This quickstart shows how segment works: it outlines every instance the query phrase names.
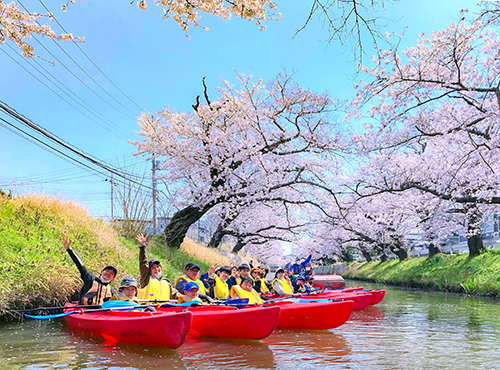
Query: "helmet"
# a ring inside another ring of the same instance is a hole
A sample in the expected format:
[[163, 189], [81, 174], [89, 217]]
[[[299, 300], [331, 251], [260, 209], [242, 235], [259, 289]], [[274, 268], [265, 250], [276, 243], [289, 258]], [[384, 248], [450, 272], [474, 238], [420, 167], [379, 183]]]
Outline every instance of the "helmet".
[[125, 277], [121, 282], [119, 288], [120, 289], [130, 287], [132, 286], [138, 289], [138, 285], [136, 279], [132, 277]]

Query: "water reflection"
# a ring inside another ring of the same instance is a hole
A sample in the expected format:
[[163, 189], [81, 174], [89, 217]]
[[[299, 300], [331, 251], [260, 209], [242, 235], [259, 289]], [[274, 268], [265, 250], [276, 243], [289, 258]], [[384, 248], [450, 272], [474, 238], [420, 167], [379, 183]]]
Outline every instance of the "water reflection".
[[201, 338], [199, 339], [190, 339], [177, 350], [187, 366], [198, 369], [223, 368], [232, 368], [243, 369], [247, 368], [268, 369], [276, 368], [276, 364], [274, 358], [273, 353], [267, 345], [258, 341], [247, 341], [241, 340], [219, 339]]
[[11, 369], [180, 369], [307, 369], [311, 368], [364, 370], [409, 369], [500, 370], [500, 353], [497, 349], [500, 341], [500, 314], [497, 300], [433, 292], [407, 291], [388, 287], [386, 297], [380, 304], [353, 313], [345, 325], [330, 331], [279, 330], [260, 342], [205, 339], [190, 340], [177, 350], [158, 349], [128, 345], [108, 345], [84, 338], [64, 330], [62, 321], [35, 321], [17, 322], [0, 325], [0, 360], [4, 368]]
[[343, 336], [330, 331], [315, 331], [293, 330], [279, 329], [269, 337], [261, 341], [270, 346], [278, 359], [279, 363], [296, 362], [306, 366], [321, 365], [337, 363], [348, 363], [350, 360], [351, 348], [348, 342]]

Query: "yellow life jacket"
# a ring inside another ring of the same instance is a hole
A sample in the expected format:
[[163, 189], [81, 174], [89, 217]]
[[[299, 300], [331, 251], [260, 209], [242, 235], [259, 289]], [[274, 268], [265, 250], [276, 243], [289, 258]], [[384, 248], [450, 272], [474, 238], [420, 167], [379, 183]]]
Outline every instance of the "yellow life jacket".
[[[175, 281], [175, 285], [182, 279], [186, 281], [187, 282], [194, 282], [198, 284], [199, 288], [199, 293], [202, 294], [206, 295], [206, 292], [205, 287], [202, 281], [198, 279], [197, 280], [193, 280], [188, 277], [185, 275], [178, 277]], [[181, 294], [184, 292], [180, 292]]]
[[193, 302], [203, 303], [201, 299], [198, 297], [192, 298], [186, 295], [182, 295], [184, 294], [180, 295], [178, 299], [178, 303]]
[[234, 285], [231, 289], [231, 296], [232, 298], [237, 294], [239, 298], [248, 298], [250, 304], [262, 304], [263, 302], [259, 295], [258, 294], [253, 288], [251, 292], [246, 291], [238, 285]]
[[275, 278], [272, 282], [273, 287], [274, 285], [274, 283], [277, 282], [281, 285], [285, 293], [292, 294], [293, 294], [293, 291], [291, 287], [288, 282], [289, 281], [284, 280], [280, 280]]
[[111, 297], [110, 300], [128, 301], [130, 302], [137, 303], [138, 303], [138, 301], [137, 297], [134, 296], [132, 299], [129, 298], [124, 294], [120, 292]]
[[227, 299], [229, 296], [229, 290], [227, 282], [225, 282], [217, 276], [215, 276], [215, 284], [214, 291], [216, 300], [217, 299]]
[[148, 284], [144, 287], [138, 290], [138, 294], [137, 295], [138, 299], [143, 300], [171, 300], [171, 291], [169, 282], [163, 279], [159, 279], [150, 277]]
[[92, 286], [84, 295], [83, 300], [83, 304], [86, 305], [90, 304], [95, 305], [102, 305], [106, 298], [110, 299], [112, 295], [111, 286], [110, 284], [104, 284], [97, 282], [99, 281], [94, 280]]
[[264, 293], [269, 293], [269, 290], [265, 282], [265, 279], [261, 278], [260, 281], [261, 279], [261, 292]]

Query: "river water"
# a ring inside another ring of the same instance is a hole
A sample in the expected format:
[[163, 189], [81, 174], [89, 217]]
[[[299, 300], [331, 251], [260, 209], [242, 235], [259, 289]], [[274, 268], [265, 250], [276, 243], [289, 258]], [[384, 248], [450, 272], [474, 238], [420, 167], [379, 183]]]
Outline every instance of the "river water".
[[365, 288], [386, 288], [386, 298], [378, 305], [354, 312], [346, 324], [334, 330], [322, 331], [277, 330], [269, 337], [261, 341], [199, 340], [189, 340], [177, 350], [166, 350], [127, 345], [110, 345], [100, 344], [76, 336], [65, 329], [62, 320], [15, 322], [0, 325], [0, 365], [6, 369], [244, 369], [308, 369], [312, 368], [333, 369], [500, 369], [500, 313], [498, 300], [432, 292], [408, 291], [396, 288], [364, 284]]

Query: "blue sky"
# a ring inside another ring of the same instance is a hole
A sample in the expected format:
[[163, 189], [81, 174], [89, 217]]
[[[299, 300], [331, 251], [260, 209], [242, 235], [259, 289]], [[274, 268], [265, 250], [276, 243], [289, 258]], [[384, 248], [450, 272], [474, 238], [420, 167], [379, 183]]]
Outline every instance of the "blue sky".
[[[65, 14], [60, 12], [60, 0], [44, 0], [44, 4], [54, 13], [58, 21], [75, 36], [84, 36], [86, 41], [81, 47], [99, 67], [134, 103], [125, 98], [85, 57], [72, 43], [58, 43], [100, 86], [132, 112], [119, 105], [97, 86], [50, 40], [38, 38], [60, 61], [54, 67], [42, 58], [28, 63], [7, 45], [0, 45], [3, 50], [33, 73], [32, 64], [47, 70], [88, 104], [106, 123], [96, 118], [97, 123], [84, 116], [36, 80], [4, 53], [0, 51], [0, 99], [16, 110], [61, 138], [88, 153], [112, 164], [132, 169], [134, 148], [126, 141], [140, 138], [134, 133], [138, 129], [135, 119], [143, 109], [153, 113], [166, 105], [180, 111], [190, 110], [197, 94], [202, 94], [202, 77], [206, 75], [208, 88], [218, 86], [221, 78], [231, 80], [235, 77], [233, 70], [268, 79], [284, 68], [296, 72], [296, 80], [302, 85], [320, 92], [327, 91], [336, 99], [350, 99], [354, 93], [352, 76], [356, 71], [351, 52], [336, 44], [328, 45], [324, 42], [328, 35], [316, 17], [306, 29], [293, 38], [295, 31], [302, 26], [308, 14], [311, 0], [277, 1], [283, 20], [268, 23], [266, 32], [251, 23], [234, 17], [230, 22], [202, 14], [201, 24], [211, 29], [206, 33], [202, 28], [190, 28], [189, 39], [172, 19], [161, 20], [161, 9], [151, 3], [146, 11], [140, 11], [134, 3], [112, 0], [76, 1]], [[13, 189], [16, 193], [37, 192], [73, 200], [85, 206], [95, 217], [110, 217], [110, 187], [105, 178], [93, 175], [20, 138], [0, 126], [0, 189]], [[475, 2], [468, 0], [415, 1], [403, 0], [386, 6], [386, 11], [379, 14], [398, 21], [389, 25], [388, 31], [400, 31], [408, 24], [403, 44], [409, 46], [415, 43], [417, 33], [443, 28], [456, 18], [459, 9], [474, 6]], [[44, 11], [39, 1], [23, 0], [22, 4], [32, 11]], [[50, 62], [55, 59], [34, 41], [35, 52]], [[95, 91], [90, 91], [66, 69], [71, 71]], [[63, 33], [55, 24], [51, 24], [57, 33]], [[110, 104], [103, 102], [95, 93], [105, 98]]]

